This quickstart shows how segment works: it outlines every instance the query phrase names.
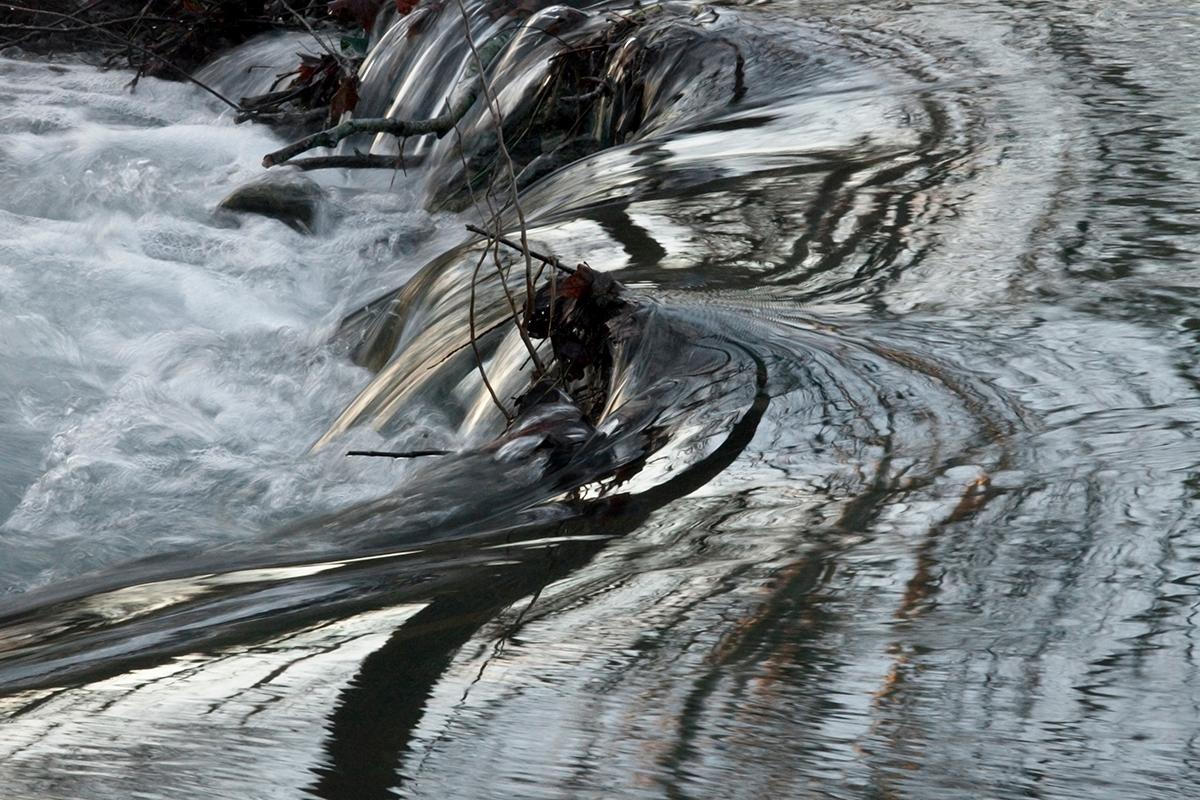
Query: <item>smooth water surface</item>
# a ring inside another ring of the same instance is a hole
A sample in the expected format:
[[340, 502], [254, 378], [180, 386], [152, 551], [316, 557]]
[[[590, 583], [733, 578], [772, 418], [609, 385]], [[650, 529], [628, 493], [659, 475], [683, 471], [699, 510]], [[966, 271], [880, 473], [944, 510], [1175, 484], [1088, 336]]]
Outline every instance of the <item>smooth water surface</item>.
[[[1200, 558], [1197, 252], [1200, 248], [1200, 14], [1186, 4], [967, 1], [766, 3], [696, 14], [708, 45], [654, 74], [663, 99], [641, 134], [533, 183], [521, 198], [538, 247], [612, 273], [634, 296], [609, 407], [595, 432], [550, 409], [582, 443], [567, 460], [546, 456], [532, 427], [503, 433], [462, 337], [472, 256], [461, 227], [479, 214], [420, 211], [452, 169], [450, 139], [407, 144], [433, 166], [403, 174], [319, 174], [327, 195], [314, 237], [261, 217], [231, 227], [211, 210], [282, 141], [263, 128], [238, 125], [194, 88], [100, 72], [79, 65], [0, 60], [0, 515], [0, 780], [10, 798], [322, 797], [821, 798], [1191, 798], [1200, 794], [1200, 689], [1195, 650]], [[363, 71], [366, 107], [416, 117], [436, 109], [466, 62], [461, 18], [448, 14], [410, 35], [411, 19], [384, 26]], [[266, 82], [244, 65], [291, 59], [295, 41], [265, 40], [230, 54], [206, 74], [237, 94]], [[500, 329], [484, 341], [491, 374], [511, 394], [528, 375], [516, 337]], [[349, 448], [445, 447], [456, 455], [404, 463], [342, 457]], [[536, 41], [497, 68], [498, 82], [529, 74], [548, 55]], [[413, 277], [385, 316], [342, 317]], [[373, 370], [352, 363], [346, 336], [365, 336], [382, 360]], [[731, 52], [714, 40], [733, 41], [744, 58], [745, 96], [730, 98]], [[479, 286], [481, 319], [505, 314], [495, 280]], [[481, 37], [503, 22], [473, 3], [470, 23]]]

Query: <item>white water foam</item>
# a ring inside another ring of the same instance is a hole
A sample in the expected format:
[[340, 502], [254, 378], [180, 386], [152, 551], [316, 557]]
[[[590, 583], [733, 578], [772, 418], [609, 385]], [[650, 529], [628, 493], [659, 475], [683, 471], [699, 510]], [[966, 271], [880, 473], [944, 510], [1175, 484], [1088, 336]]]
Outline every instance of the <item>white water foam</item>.
[[[22, 589], [146, 553], [246, 539], [296, 517], [387, 493], [404, 466], [374, 459], [346, 459], [337, 447], [314, 457], [307, 448], [369, 377], [324, 344], [343, 311], [379, 290], [399, 283], [438, 242], [457, 235], [453, 221], [418, 212], [412, 193], [335, 192], [315, 237], [307, 237], [274, 220], [248, 216], [239, 228], [218, 225], [211, 210], [232, 188], [262, 175], [261, 155], [280, 146], [280, 139], [260, 125], [237, 126], [212, 98], [190, 85], [143, 79], [131, 94], [128, 73], [0, 59], [0, 312], [0, 521], [0, 591]], [[390, 444], [371, 431], [358, 431], [355, 442], [376, 447]], [[401, 434], [404, 442], [429, 441], [419, 425]]]

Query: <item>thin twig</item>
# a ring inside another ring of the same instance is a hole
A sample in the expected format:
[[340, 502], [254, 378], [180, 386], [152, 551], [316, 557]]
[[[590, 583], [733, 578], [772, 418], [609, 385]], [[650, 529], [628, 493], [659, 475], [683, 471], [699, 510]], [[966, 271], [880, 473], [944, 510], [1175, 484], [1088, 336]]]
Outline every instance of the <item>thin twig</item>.
[[0, 3], [0, 8], [52, 17], [58, 19], [64, 19], [79, 23], [90, 29], [100, 32], [109, 37], [129, 46], [147, 56], [158, 61], [192, 83], [236, 110], [242, 110], [240, 106], [213, 88], [202, 82], [185, 70], [175, 65], [160, 55], [124, 37], [110, 31], [102, 25], [82, 20], [75, 16], [46, 10], [30, 8], [9, 3]]
[[491, 384], [486, 373], [479, 348], [476, 333], [475, 308], [476, 304], [476, 288], [480, 269], [487, 255], [486, 250], [481, 253], [473, 272], [470, 289], [469, 306], [469, 327], [470, 343], [475, 356], [477, 367], [482, 380], [494, 403], [506, 420], [506, 426], [512, 423], [513, 418], [505, 408]]
[[[465, 8], [460, 0], [458, 4], [464, 21], [464, 36], [470, 50], [481, 85], [496, 127], [497, 146], [506, 161], [513, 194], [513, 203], [520, 221], [522, 240], [525, 241], [525, 224], [516, 193], [515, 171], [504, 141], [502, 118], [493, 92], [486, 75], [487, 66], [475, 45]], [[535, 373], [540, 376], [547, 371], [541, 360], [517, 309], [516, 301], [508, 285], [499, 256], [498, 244], [491, 243], [488, 249], [492, 250], [497, 275], [516, 324], [518, 334], [534, 365]], [[527, 250], [524, 256], [526, 264], [526, 317], [532, 307], [532, 283], [530, 279], [532, 264]], [[498, 239], [500, 222], [498, 214], [493, 213], [492, 220], [497, 229], [495, 238]], [[454, 128], [459, 138], [461, 151], [461, 136], [455, 120]], [[473, 279], [472, 288], [472, 297], [474, 296], [475, 284]], [[470, 181], [469, 169], [466, 178]]]
[[556, 268], [569, 274], [574, 274], [576, 270], [563, 264], [555, 257], [546, 255], [534, 250], [522, 247], [522, 245], [507, 238], [500, 236], [473, 224], [466, 224], [466, 229], [474, 233], [488, 237], [515, 250], [527, 252], [531, 258]]
[[[508, 286], [506, 277], [499, 259], [498, 246], [493, 243], [488, 249], [494, 248], [493, 253], [497, 273], [512, 315], [506, 318], [514, 321], [521, 339], [540, 373], [544, 368], [537, 355], [536, 349], [520, 321], [520, 314], [517, 309], [515, 300]], [[471, 183], [469, 166], [462, 148], [462, 135], [456, 120], [454, 128], [460, 159], [464, 169], [464, 176], [471, 201], [482, 219], [484, 215]], [[484, 196], [491, 213], [490, 218], [499, 229], [499, 216], [491, 203], [490, 192]], [[474, 282], [471, 289], [473, 294], [475, 287]]]
[[[504, 142], [503, 120], [497, 100], [485, 73], [486, 68], [475, 45], [471, 33], [470, 22], [463, 0], [456, 0], [462, 18], [467, 42], [478, 71], [484, 94], [495, 123], [498, 147], [506, 166], [512, 197], [512, 205], [517, 216], [520, 230], [520, 239], [525, 262], [526, 292], [526, 319], [530, 314], [534, 300], [534, 292], [532, 262], [528, 248], [526, 220], [519, 201], [515, 167]], [[538, 364], [539, 373], [543, 370]]]
[[[453, 348], [444, 354], [442, 358], [432, 364], [426, 366], [426, 371], [435, 369], [449, 360], [459, 352], [467, 347], [471, 346], [471, 341]], [[510, 313], [479, 333], [478, 336], [482, 337], [497, 330], [515, 318]]]
[[458, 156], [463, 168], [464, 181], [473, 206], [476, 210], [481, 222], [485, 222], [489, 220], [496, 220], [498, 215], [491, 201], [490, 190], [484, 194], [484, 199], [487, 204], [490, 213], [485, 215], [472, 184], [470, 167], [464, 152], [462, 132], [456, 119], [453, 128], [455, 133]]
[[431, 449], [429, 450], [397, 451], [356, 450], [348, 451], [345, 456], [386, 457], [396, 459], [404, 459], [431, 456], [440, 456], [452, 454], [453, 451], [445, 450]]
[[308, 21], [307, 19], [288, 4], [287, 0], [279, 0], [282, 4], [302, 25], [317, 42], [342, 68], [346, 74], [354, 74], [355, 70], [350, 62], [346, 59], [321, 37]]
[[497, 274], [500, 280], [504, 295], [508, 303], [514, 319], [518, 320], [517, 329], [519, 335], [528, 352], [537, 374], [540, 375], [546, 372], [545, 367], [537, 353], [536, 347], [530, 338], [525, 325], [520, 322], [520, 314], [517, 309], [516, 302], [508, 285], [499, 256], [499, 243], [489, 242], [488, 250], [492, 252]]
[[[155, 17], [143, 17], [139, 15], [103, 20], [102, 22], [92, 23], [80, 19], [75, 15], [61, 15], [67, 20], [78, 22], [75, 27], [64, 27], [52, 25], [35, 25], [23, 23], [8, 23], [0, 22], [0, 29], [14, 30], [25, 32], [72, 33], [131, 22], [137, 23], [144, 20], [158, 22], [174, 22], [171, 18]], [[6, 4], [0, 4], [0, 7], [14, 9], [19, 8]], [[35, 13], [48, 13], [39, 11]]]
[[[140, 12], [138, 18], [131, 27], [127, 30], [127, 37], [131, 42], [141, 26], [142, 19], [149, 11], [155, 0], [147, 0]], [[145, 68], [145, 61], [142, 66], [135, 75], [131, 85], [136, 85], [136, 84]], [[128, 60], [132, 65], [132, 52], [127, 55]]]

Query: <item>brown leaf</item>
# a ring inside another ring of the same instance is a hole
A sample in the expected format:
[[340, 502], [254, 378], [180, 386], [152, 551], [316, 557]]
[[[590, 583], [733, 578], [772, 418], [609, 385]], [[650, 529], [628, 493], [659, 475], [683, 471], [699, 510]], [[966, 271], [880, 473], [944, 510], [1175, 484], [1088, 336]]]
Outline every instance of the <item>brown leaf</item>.
[[359, 81], [356, 75], [344, 75], [341, 80], [337, 90], [330, 101], [330, 114], [332, 119], [340, 118], [343, 113], [354, 110], [359, 99], [357, 89]]

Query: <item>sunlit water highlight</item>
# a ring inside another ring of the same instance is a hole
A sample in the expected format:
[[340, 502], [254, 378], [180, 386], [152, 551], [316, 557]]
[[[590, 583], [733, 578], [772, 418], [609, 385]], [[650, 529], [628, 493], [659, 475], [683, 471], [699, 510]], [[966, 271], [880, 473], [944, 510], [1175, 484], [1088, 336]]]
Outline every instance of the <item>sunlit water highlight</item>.
[[[604, 431], [567, 465], [518, 456], [523, 441], [434, 463], [399, 465], [342, 458], [347, 446], [483, 445], [499, 430], [468, 358], [445, 359], [461, 337], [469, 253], [459, 252], [461, 216], [416, 211], [438, 174], [322, 176], [330, 197], [314, 238], [261, 218], [222, 228], [211, 210], [280, 141], [257, 127], [238, 127], [192, 88], [145, 80], [131, 97], [121, 73], [0, 61], [6, 104], [0, 117], [0, 321], [1, 577], [9, 599], [0, 631], [0, 775], [12, 798], [234, 797], [1003, 797], [1190, 798], [1200, 793], [1200, 690], [1194, 654], [1198, 539], [1197, 244], [1196, 15], [1129, 3], [979, 3], [801, 4], [719, 10], [747, 52], [747, 108], [717, 104], [548, 176], [524, 195], [539, 247], [615, 272], [640, 298]], [[416, 116], [435, 107], [465, 61], [457, 19], [445, 20], [409, 49], [378, 49], [368, 66], [365, 102]], [[400, 304], [415, 326], [371, 329], [387, 363], [376, 375], [349, 362], [340, 317], [416, 274]], [[502, 332], [486, 344], [496, 376], [518, 388], [523, 354]], [[587, 471], [634, 461], [651, 438], [656, 446], [626, 486], [600, 493]], [[209, 73], [244, 92], [250, 81], [232, 57]], [[252, 43], [253, 59], [286, 58], [294, 42]], [[495, 286], [481, 288], [485, 314], [503, 314]], [[480, 31], [495, 20], [471, 6]]]

